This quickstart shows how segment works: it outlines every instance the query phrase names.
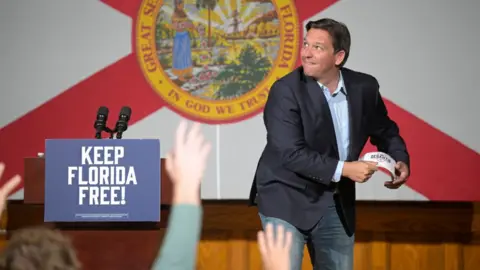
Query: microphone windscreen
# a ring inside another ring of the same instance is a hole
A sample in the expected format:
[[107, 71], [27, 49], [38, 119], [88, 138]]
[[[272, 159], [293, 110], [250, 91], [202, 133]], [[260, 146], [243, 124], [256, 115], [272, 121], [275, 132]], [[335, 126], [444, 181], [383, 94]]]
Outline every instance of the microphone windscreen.
[[128, 120], [130, 118], [131, 114], [131, 108], [126, 106], [124, 107], [122, 107], [120, 113], [121, 116], [126, 116]]
[[103, 106], [99, 107], [97, 114], [100, 115], [108, 115], [109, 111], [107, 107]]

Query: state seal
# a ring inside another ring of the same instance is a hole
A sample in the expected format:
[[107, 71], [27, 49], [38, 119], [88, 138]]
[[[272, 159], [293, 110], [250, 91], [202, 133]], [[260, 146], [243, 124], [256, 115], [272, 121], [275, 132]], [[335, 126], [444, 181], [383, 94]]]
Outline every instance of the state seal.
[[171, 109], [188, 118], [207, 123], [233, 123], [250, 117], [263, 110], [269, 90], [274, 81], [291, 71], [295, 66], [298, 52], [299, 30], [298, 17], [293, 0], [144, 0], [141, 4], [135, 28], [137, 58], [145, 77], [154, 89]]

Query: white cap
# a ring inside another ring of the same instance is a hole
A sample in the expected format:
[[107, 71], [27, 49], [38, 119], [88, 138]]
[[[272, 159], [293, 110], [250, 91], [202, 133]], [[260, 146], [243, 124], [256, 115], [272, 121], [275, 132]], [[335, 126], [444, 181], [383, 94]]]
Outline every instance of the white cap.
[[364, 155], [361, 160], [366, 161], [377, 162], [377, 166], [384, 169], [388, 171], [393, 178], [395, 175], [395, 167], [396, 161], [389, 155], [385, 153], [381, 152], [369, 152]]

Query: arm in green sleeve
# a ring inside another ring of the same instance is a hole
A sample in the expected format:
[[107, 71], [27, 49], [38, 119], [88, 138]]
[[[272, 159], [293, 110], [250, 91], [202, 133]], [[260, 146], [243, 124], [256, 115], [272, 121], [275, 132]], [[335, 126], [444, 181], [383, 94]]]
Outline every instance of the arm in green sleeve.
[[167, 230], [162, 246], [156, 259], [151, 270], [191, 270], [195, 269], [197, 253], [197, 247], [202, 227], [202, 216], [203, 212], [200, 205], [186, 204], [179, 204], [174, 206], [173, 204], [169, 218]]

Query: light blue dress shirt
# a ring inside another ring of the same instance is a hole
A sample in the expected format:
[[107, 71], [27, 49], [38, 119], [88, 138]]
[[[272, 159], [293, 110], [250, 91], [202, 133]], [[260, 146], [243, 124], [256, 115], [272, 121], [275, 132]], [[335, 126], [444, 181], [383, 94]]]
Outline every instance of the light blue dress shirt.
[[322, 89], [330, 109], [334, 126], [335, 133], [339, 154], [339, 161], [334, 174], [332, 181], [336, 182], [340, 181], [342, 170], [343, 170], [344, 162], [347, 158], [348, 154], [348, 150], [350, 142], [349, 133], [349, 114], [347, 96], [346, 98], [347, 93], [341, 72], [340, 73], [340, 79], [337, 87], [332, 95], [327, 87], [320, 83], [319, 84]]

